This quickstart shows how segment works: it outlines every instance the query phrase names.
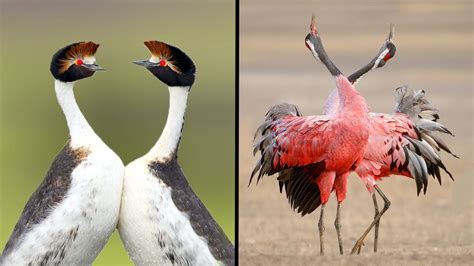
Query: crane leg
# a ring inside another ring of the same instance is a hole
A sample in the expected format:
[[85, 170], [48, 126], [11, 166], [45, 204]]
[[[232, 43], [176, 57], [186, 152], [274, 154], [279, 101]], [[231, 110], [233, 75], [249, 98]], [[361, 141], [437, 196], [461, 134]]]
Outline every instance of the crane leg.
[[322, 204], [321, 207], [320, 218], [318, 224], [319, 231], [320, 237], [320, 254], [323, 255], [324, 255], [324, 244], [323, 237], [325, 229], [323, 220], [324, 214], [324, 210], [325, 204]]
[[382, 210], [377, 214], [372, 222], [366, 230], [359, 239], [358, 239], [351, 252], [351, 255], [356, 253], [359, 254], [361, 249], [364, 244], [364, 240], [367, 235], [370, 231], [375, 225], [375, 224], [379, 222], [381, 217], [390, 206], [391, 203], [381, 190], [376, 184], [374, 187], [384, 201], [384, 206]]
[[[376, 222], [375, 226], [374, 243], [374, 252], [378, 252], [377, 251], [378, 235], [380, 219]], [[378, 214], [379, 216], [379, 211], [376, 196], [374, 192], [372, 195], [374, 206], [375, 213], [374, 217], [374, 221], [376, 218]]]
[[334, 223], [336, 230], [338, 239], [340, 254], [343, 255], [343, 248], [342, 243], [340, 229], [341, 231], [340, 216], [340, 202], [338, 202], [337, 207], [337, 211], [336, 218]]

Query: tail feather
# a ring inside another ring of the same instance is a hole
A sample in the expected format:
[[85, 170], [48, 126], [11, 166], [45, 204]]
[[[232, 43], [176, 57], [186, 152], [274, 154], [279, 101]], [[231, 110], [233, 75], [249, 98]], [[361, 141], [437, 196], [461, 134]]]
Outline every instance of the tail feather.
[[417, 193], [419, 194], [423, 188], [425, 194], [427, 187], [427, 175], [431, 175], [441, 183], [440, 167], [454, 180], [452, 175], [445, 166], [438, 153], [441, 149], [459, 159], [457, 155], [453, 154], [447, 145], [441, 137], [437, 136], [437, 132], [454, 136], [450, 130], [442, 124], [436, 121], [439, 119], [439, 110], [432, 105], [426, 97], [424, 89], [416, 91], [406, 86], [396, 88], [396, 100], [395, 113], [402, 113], [408, 116], [413, 123], [419, 139], [413, 139], [407, 136], [404, 136], [410, 143], [404, 147], [408, 163], [407, 168], [413, 176], [417, 185]]
[[440, 123], [434, 121], [421, 118], [416, 121], [416, 125], [418, 129], [428, 131], [436, 131], [440, 132], [454, 136], [445, 126]]
[[433, 120], [437, 119], [438, 113], [438, 109], [433, 106], [427, 99], [425, 95], [425, 90], [420, 90], [416, 91], [411, 88], [407, 86], [403, 86], [396, 89], [396, 104], [394, 112], [397, 113], [403, 113], [409, 116], [412, 121], [416, 121], [420, 116], [425, 117], [431, 116]]
[[411, 142], [412, 146], [416, 152], [418, 154], [425, 158], [429, 161], [434, 163], [438, 163], [442, 161], [441, 160], [439, 156], [435, 150], [427, 143], [429, 142], [421, 141], [407, 137], [407, 139]]
[[405, 149], [406, 155], [408, 159], [408, 163], [407, 167], [410, 172], [414, 177], [416, 183], [417, 189], [417, 195], [419, 195], [422, 189], [425, 188], [424, 191], [426, 191], [427, 183], [427, 178], [425, 173], [427, 173], [426, 166], [426, 164], [423, 166], [421, 162], [424, 160], [418, 156], [413, 152], [411, 150]]
[[323, 161], [318, 163], [302, 167], [298, 167], [282, 170], [279, 174], [278, 178], [281, 194], [284, 188], [291, 207], [303, 216], [311, 213], [319, 207], [321, 203], [320, 192], [318, 187], [315, 182], [315, 180], [323, 170], [325, 165]]
[[394, 112], [397, 113], [402, 113], [408, 115], [410, 119], [415, 125], [415, 129], [420, 136], [420, 138], [426, 141], [434, 149], [438, 151], [441, 149], [447, 152], [453, 156], [459, 158], [457, 155], [453, 154], [444, 141], [434, 133], [438, 132], [455, 136], [446, 126], [436, 121], [439, 119], [439, 110], [432, 105], [425, 96], [425, 90], [420, 90], [416, 91], [406, 86], [403, 86], [396, 89], [396, 106]]
[[452, 153], [452, 152], [444, 141], [440, 137], [433, 134], [433, 132], [421, 130], [423, 131], [421, 131], [423, 139], [424, 138], [430, 138], [434, 140], [439, 148], [450, 154], [454, 157], [459, 159], [460, 158], [456, 155]]

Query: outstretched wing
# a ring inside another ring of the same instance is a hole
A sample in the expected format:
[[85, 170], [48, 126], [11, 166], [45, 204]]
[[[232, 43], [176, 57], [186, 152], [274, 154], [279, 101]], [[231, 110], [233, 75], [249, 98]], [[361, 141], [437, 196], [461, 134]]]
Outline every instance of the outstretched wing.
[[337, 121], [332, 120], [327, 116], [301, 116], [299, 112], [295, 106], [288, 104], [283, 104], [272, 107], [266, 116], [265, 122], [259, 127], [255, 135], [254, 154], [260, 150], [261, 157], [252, 173], [251, 182], [254, 175], [258, 172], [257, 183], [263, 175], [270, 175], [288, 168], [299, 167], [314, 164], [323, 160], [325, 155], [327, 144], [333, 137], [335, 131], [331, 130]]
[[278, 173], [278, 179], [281, 194], [284, 188], [288, 200], [292, 208], [303, 216], [311, 213], [319, 207], [321, 203], [321, 194], [319, 188], [316, 184], [316, 179], [325, 168], [325, 163], [324, 161], [300, 167], [296, 167], [285, 169]]
[[427, 174], [426, 167], [421, 166], [417, 156], [410, 156], [411, 152], [407, 146], [409, 142], [408, 138], [419, 139], [410, 120], [402, 116], [396, 117], [387, 114], [369, 113], [370, 129], [370, 133], [367, 147], [363, 159], [356, 169], [356, 172], [361, 176], [365, 176], [369, 175], [376, 178], [389, 175], [393, 172], [408, 176], [412, 176], [411, 172], [408, 170], [409, 158], [413, 157], [414, 174], [413, 176], [417, 182], [417, 186], [419, 190], [427, 181], [426, 176]]
[[[315, 147], [316, 152], [302, 151], [297, 151], [303, 147], [310, 148], [309, 146], [305, 146], [308, 140], [299, 141], [295, 142], [299, 135], [310, 130], [322, 130], [327, 127], [328, 119], [317, 119], [317, 117], [303, 117], [297, 107], [290, 104], [284, 103], [273, 106], [267, 113], [265, 121], [258, 129], [255, 135], [255, 139], [254, 154], [260, 151], [261, 156], [252, 174], [249, 184], [251, 183], [254, 175], [259, 172], [257, 183], [264, 174], [270, 175], [278, 172], [278, 180], [281, 194], [284, 190], [292, 208], [303, 216], [312, 212], [320, 206], [321, 202], [320, 192], [315, 180], [324, 169], [325, 165], [324, 161], [320, 161], [315, 163], [309, 163], [303, 166], [294, 166], [302, 164], [299, 162], [295, 163], [289, 159], [290, 154], [297, 154], [308, 157], [306, 161], [316, 161], [320, 160], [321, 152], [316, 151], [322, 147]], [[294, 131], [286, 135], [286, 131]], [[316, 137], [315, 143], [319, 140]]]
[[[413, 122], [405, 113], [396, 113], [392, 115], [374, 113], [370, 113], [369, 117], [370, 125], [370, 135], [364, 158], [355, 171], [361, 176], [365, 176], [370, 175], [376, 179], [393, 174], [397, 174], [415, 178], [418, 195], [422, 189], [425, 194], [428, 183], [428, 175], [435, 177], [441, 185], [440, 167], [452, 178], [453, 178], [441, 160], [437, 151], [440, 147], [450, 152], [444, 144], [444, 142], [437, 142], [432, 138], [433, 132], [428, 130], [424, 126], [425, 120], [420, 123]], [[432, 122], [440, 125], [439, 129], [445, 131], [440, 123]]]

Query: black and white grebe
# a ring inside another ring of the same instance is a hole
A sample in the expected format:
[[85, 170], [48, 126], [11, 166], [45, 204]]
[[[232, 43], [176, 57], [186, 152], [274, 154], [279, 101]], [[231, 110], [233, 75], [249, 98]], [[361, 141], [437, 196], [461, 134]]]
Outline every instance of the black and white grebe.
[[50, 69], [55, 81], [56, 96], [66, 118], [70, 136], [69, 140], [54, 160], [43, 181], [29, 199], [0, 257], [0, 265], [90, 265], [105, 245], [116, 227], [119, 212], [124, 170], [124, 166], [121, 160], [95, 133], [81, 112], [75, 100], [73, 89], [75, 81], [89, 77], [102, 68], [96, 64], [94, 55], [99, 45], [92, 42], [77, 42], [62, 48], [53, 56]]
[[144, 43], [152, 53], [151, 59], [134, 62], [137, 64], [146, 67], [151, 73], [168, 86], [170, 97], [169, 111], [165, 127], [159, 139], [147, 154], [128, 164], [125, 171], [123, 195], [118, 227], [121, 238], [133, 262], [138, 265], [234, 265], [234, 247], [189, 185], [177, 161], [177, 153], [183, 127], [188, 95], [195, 79], [195, 66], [191, 59], [183, 52], [177, 48], [159, 41], [148, 41]]

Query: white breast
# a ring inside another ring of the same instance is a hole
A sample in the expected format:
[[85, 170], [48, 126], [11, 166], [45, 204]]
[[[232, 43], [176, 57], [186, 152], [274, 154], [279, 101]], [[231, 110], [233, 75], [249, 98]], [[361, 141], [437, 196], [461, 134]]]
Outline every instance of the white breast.
[[100, 145], [96, 147], [90, 147], [90, 152], [86, 159], [78, 165], [71, 175], [71, 184], [68, 192], [65, 197], [40, 224], [34, 226], [16, 248], [4, 260], [5, 265], [24, 265], [30, 262], [36, 265], [44, 258], [45, 254], [50, 256], [47, 264], [58, 262], [62, 265], [90, 265], [105, 245], [116, 227], [119, 211], [124, 169], [123, 163], [117, 155], [104, 145]]
[[146, 160], [138, 159], [128, 165], [125, 170], [124, 185], [118, 228], [120, 235], [129, 255], [136, 265], [169, 265], [173, 262], [178, 265], [217, 265], [218, 263], [211, 254], [205, 240], [194, 232], [187, 215], [178, 210], [171, 197], [171, 190], [158, 178], [154, 176], [149, 172]]

